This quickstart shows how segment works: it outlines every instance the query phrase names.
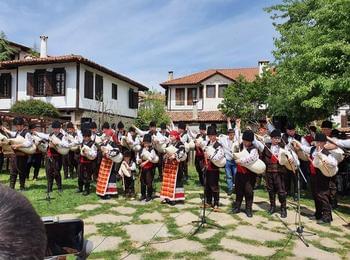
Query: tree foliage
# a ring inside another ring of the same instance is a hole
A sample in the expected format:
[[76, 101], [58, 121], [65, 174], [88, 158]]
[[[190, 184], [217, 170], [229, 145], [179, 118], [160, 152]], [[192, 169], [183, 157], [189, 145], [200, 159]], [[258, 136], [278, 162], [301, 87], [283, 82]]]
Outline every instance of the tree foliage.
[[165, 110], [164, 100], [160, 99], [159, 100], [159, 96], [152, 92], [146, 92], [147, 96], [144, 100], [143, 104], [140, 105], [138, 112], [138, 116], [136, 120], [136, 126], [142, 129], [147, 129], [149, 124], [151, 121], [155, 121], [159, 127], [160, 122], [161, 123], [166, 123], [166, 124], [170, 123], [170, 119]]
[[300, 124], [328, 117], [336, 112], [337, 108], [345, 104], [349, 104], [350, 96], [350, 0], [286, 0], [281, 4], [265, 9], [272, 14], [273, 23], [280, 36], [275, 39], [275, 49], [273, 53], [276, 61], [276, 73], [267, 80], [271, 93], [266, 100], [270, 114], [279, 115], [286, 115], [292, 120]]
[[59, 113], [57, 109], [51, 103], [47, 103], [43, 101], [34, 99], [28, 99], [30, 100], [26, 100], [18, 101], [11, 107], [10, 112], [12, 112], [26, 115], [39, 116], [53, 117], [55, 118], [59, 116]]
[[256, 122], [262, 117], [264, 117], [265, 111], [265, 103], [268, 95], [266, 77], [256, 77], [255, 81], [249, 82], [242, 76], [237, 79], [235, 83], [231, 84], [224, 92], [224, 98], [222, 102], [218, 107], [226, 116], [234, 118], [240, 118], [244, 121]]
[[0, 61], [3, 61], [10, 60], [11, 56], [15, 53], [15, 50], [10, 46], [8, 41], [7, 41], [5, 33], [2, 31], [0, 31]]

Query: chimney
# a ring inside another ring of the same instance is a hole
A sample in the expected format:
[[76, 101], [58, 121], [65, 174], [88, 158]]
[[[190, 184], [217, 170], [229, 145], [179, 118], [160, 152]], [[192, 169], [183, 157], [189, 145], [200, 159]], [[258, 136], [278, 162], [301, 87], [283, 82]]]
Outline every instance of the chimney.
[[43, 35], [41, 36], [40, 37], [41, 40], [40, 45], [40, 58], [47, 58], [47, 41], [48, 37]]
[[198, 105], [198, 100], [193, 100], [193, 105], [192, 118], [193, 120], [197, 120], [198, 118], [198, 110], [197, 103]]
[[173, 80], [173, 71], [168, 71], [168, 81]]
[[263, 73], [264, 68], [268, 66], [269, 62], [268, 60], [260, 60], [259, 62], [258, 60], [259, 73], [259, 77], [261, 77]]

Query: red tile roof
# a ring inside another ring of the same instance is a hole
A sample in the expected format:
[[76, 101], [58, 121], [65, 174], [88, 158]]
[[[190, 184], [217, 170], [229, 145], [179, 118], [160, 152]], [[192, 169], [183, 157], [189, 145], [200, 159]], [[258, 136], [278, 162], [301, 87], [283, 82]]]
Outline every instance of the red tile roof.
[[173, 122], [177, 122], [181, 121], [188, 122], [222, 122], [226, 121], [226, 116], [220, 111], [198, 111], [198, 117], [197, 119], [193, 119], [193, 112], [191, 111], [186, 112], [182, 111], [168, 111], [167, 113], [170, 117]]
[[147, 87], [125, 76], [115, 72], [90, 60], [83, 57], [79, 55], [75, 55], [71, 54], [72, 55], [54, 56], [50, 56], [46, 58], [33, 58], [21, 60], [16, 60], [6, 61], [0, 62], [0, 69], [4, 69], [11, 68], [19, 66], [28, 65], [47, 64], [56, 63], [77, 62], [82, 63], [94, 68], [107, 74], [129, 83], [134, 86], [138, 87], [140, 90], [147, 91], [148, 89]]
[[194, 85], [198, 84], [212, 76], [216, 74], [219, 74], [229, 79], [234, 80], [235, 80], [241, 75], [247, 79], [245, 80], [252, 81], [253, 81], [258, 74], [259, 70], [258, 66], [253, 68], [248, 68], [226, 69], [212, 69], [196, 73], [190, 75], [175, 79], [166, 81], [160, 84], [162, 87], [167, 88], [168, 86], [175, 85]]

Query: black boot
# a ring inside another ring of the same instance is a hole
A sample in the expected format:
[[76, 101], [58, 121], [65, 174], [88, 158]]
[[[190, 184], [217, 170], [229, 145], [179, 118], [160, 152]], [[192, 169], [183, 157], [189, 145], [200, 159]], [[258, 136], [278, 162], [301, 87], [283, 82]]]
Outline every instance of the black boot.
[[273, 193], [269, 193], [270, 205], [270, 209], [268, 211], [269, 214], [273, 214], [274, 213], [276, 208], [275, 201], [275, 194]]
[[286, 208], [281, 206], [281, 213], [280, 214], [281, 218], [286, 218], [287, 216], [287, 212]]
[[249, 208], [246, 208], [246, 213], [247, 217], [251, 218], [253, 216], [252, 212], [252, 208], [251, 207], [247, 207]]
[[82, 193], [83, 191], [83, 186], [81, 185], [80, 184], [76, 191], [76, 193]]
[[235, 214], [237, 214], [241, 212], [241, 202], [235, 202], [233, 205], [232, 213]]
[[285, 195], [279, 195], [279, 199], [281, 206], [281, 218], [286, 218], [287, 216], [287, 212], [286, 197]]
[[85, 191], [83, 193], [84, 196], [86, 196], [90, 194], [90, 184], [88, 183], [86, 184], [85, 185]]

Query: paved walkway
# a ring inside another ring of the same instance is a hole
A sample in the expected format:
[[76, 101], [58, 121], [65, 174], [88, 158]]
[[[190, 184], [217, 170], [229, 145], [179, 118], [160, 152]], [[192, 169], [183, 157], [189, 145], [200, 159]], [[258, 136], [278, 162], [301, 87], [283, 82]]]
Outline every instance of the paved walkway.
[[[189, 194], [185, 204], [173, 207], [160, 204], [160, 200], [156, 199], [149, 203], [134, 201], [128, 201], [123, 198], [101, 201], [95, 204], [80, 205], [70, 214], [61, 215], [60, 218], [68, 218], [79, 217], [85, 220], [85, 236], [94, 242], [95, 249], [89, 259], [212, 259], [250, 259], [258, 256], [268, 259], [350, 259], [350, 229], [346, 228], [344, 220], [338, 216], [334, 214], [334, 220], [331, 226], [318, 225], [315, 221], [306, 216], [302, 216], [302, 221], [306, 229], [316, 233], [317, 235], [305, 237], [310, 246], [306, 247], [299, 239], [289, 234], [289, 229], [294, 231], [296, 215], [292, 204], [289, 203], [288, 218], [281, 220], [278, 213], [271, 216], [266, 213], [267, 202], [264, 198], [255, 197], [253, 218], [247, 218], [245, 214], [231, 215], [230, 210], [231, 200], [225, 196], [221, 198], [222, 212], [218, 213], [208, 211], [208, 222], [218, 224], [222, 228], [206, 228], [191, 236], [196, 229], [192, 222], [197, 220], [200, 213], [199, 205], [200, 201], [198, 194]], [[303, 206], [303, 214], [312, 214], [313, 210]]]

